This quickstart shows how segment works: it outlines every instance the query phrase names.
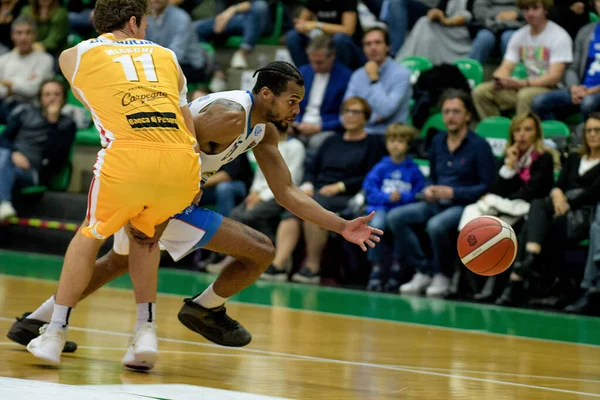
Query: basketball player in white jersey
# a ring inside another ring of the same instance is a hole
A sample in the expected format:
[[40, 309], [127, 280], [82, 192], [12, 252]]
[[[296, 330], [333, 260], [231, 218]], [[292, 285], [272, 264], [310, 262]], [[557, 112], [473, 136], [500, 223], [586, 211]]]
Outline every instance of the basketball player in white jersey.
[[[366, 251], [366, 246], [373, 247], [383, 232], [366, 225], [374, 214], [348, 221], [323, 208], [292, 183], [289, 171], [278, 149], [279, 130], [285, 130], [299, 112], [299, 103], [304, 95], [303, 79], [297, 69], [286, 62], [273, 62], [258, 71], [257, 82], [252, 92], [234, 91], [211, 94], [195, 100], [189, 104], [201, 153], [202, 167], [201, 178], [203, 183], [225, 164], [251, 149], [277, 200], [280, 204], [301, 218], [340, 234]], [[151, 239], [130, 227], [133, 237], [142, 244], [156, 243], [160, 236], [160, 243], [176, 261], [193, 251], [203, 248], [233, 256], [236, 260], [225, 267], [215, 281], [203, 293], [185, 300], [178, 317], [185, 326], [215, 343], [226, 346], [246, 346], [251, 340], [251, 334], [246, 329], [227, 315], [224, 306], [226, 300], [257, 280], [270, 264], [275, 254], [274, 246], [267, 236], [247, 226], [206, 209], [190, 206], [161, 227], [157, 227], [157, 234]], [[120, 230], [114, 237], [113, 250], [99, 259], [90, 284], [83, 294], [82, 299], [108, 282], [127, 272], [129, 242], [125, 230]], [[17, 319], [8, 333], [9, 339], [25, 345], [38, 334], [37, 330], [50, 316], [54, 300], [52, 296], [35, 312]], [[139, 359], [128, 363], [129, 368], [137, 364], [145, 369], [152, 366]], [[77, 345], [68, 341], [63, 351], [75, 351]], [[161, 228], [165, 228], [161, 238]]]

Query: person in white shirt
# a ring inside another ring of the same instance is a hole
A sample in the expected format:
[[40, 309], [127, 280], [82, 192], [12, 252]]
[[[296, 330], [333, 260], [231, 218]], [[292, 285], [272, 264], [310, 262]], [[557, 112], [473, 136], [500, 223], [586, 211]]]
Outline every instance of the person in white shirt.
[[[481, 119], [500, 115], [502, 111], [516, 109], [516, 114], [525, 114], [531, 111], [532, 100], [536, 95], [544, 93], [558, 86], [563, 76], [567, 64], [573, 61], [571, 36], [561, 27], [547, 18], [548, 11], [552, 6], [552, 0], [517, 0], [517, 5], [522, 12], [527, 24], [515, 32], [509, 41], [507, 50], [501, 65], [493, 74], [494, 80], [483, 83], [474, 88], [472, 94], [475, 107]], [[527, 71], [527, 77], [520, 79], [512, 76], [517, 63], [523, 63]]]
[[53, 76], [53, 60], [51, 56], [43, 51], [35, 50], [33, 46], [37, 36], [37, 30], [35, 22], [28, 17], [22, 16], [15, 19], [11, 26], [11, 37], [15, 46], [13, 50], [0, 56], [0, 123], [5, 123], [9, 113], [17, 105], [23, 103], [30, 103], [36, 100], [43, 81]]

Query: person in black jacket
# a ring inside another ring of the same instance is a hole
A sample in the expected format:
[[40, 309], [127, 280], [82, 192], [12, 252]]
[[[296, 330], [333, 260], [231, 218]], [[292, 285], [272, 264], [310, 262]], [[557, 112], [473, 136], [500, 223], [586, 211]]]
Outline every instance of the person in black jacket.
[[[570, 154], [553, 189], [546, 198], [533, 200], [520, 240], [520, 247], [509, 284], [496, 303], [500, 305], [519, 305], [525, 303], [528, 292], [526, 284], [530, 283], [528, 278], [537, 277], [536, 282], [540, 282], [542, 278], [555, 280], [548, 269], [542, 272], [542, 266], [550, 267], [552, 261], [559, 260], [561, 251], [569, 244], [575, 244], [588, 235], [591, 210], [600, 200], [600, 113], [591, 113], [585, 124], [584, 144], [581, 154], [575, 153]], [[546, 262], [542, 264], [542, 256]]]
[[[364, 129], [371, 114], [371, 108], [364, 98], [350, 97], [341, 106], [344, 134], [336, 134], [327, 138], [318, 150], [313, 162], [305, 165], [304, 183], [299, 187], [327, 210], [334, 212], [340, 212], [346, 209], [349, 200], [361, 189], [364, 178], [377, 162], [387, 153], [381, 137], [368, 135]], [[307, 257], [299, 272], [292, 276], [292, 281], [315, 284], [320, 282], [320, 264], [323, 251], [327, 243], [328, 235], [327, 231], [312, 223], [304, 222], [303, 227], [307, 250]], [[273, 266], [264, 273], [271, 276], [284, 269], [300, 237], [300, 221], [294, 218], [285, 218], [280, 224], [277, 231], [277, 248]]]
[[29, 105], [18, 106], [9, 116], [6, 130], [0, 137], [0, 221], [15, 216], [16, 212], [12, 204], [12, 192], [15, 187], [23, 187], [40, 184], [45, 185], [60, 171], [68, 160], [69, 154], [76, 132], [76, 126], [72, 119], [60, 114], [66, 100], [66, 89], [63, 83], [55, 79], [50, 79], [42, 83], [40, 93], [40, 108]]

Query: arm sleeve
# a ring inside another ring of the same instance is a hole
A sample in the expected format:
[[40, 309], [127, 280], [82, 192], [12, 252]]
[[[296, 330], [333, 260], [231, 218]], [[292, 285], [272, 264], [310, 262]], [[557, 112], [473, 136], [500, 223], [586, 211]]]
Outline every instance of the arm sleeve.
[[389, 202], [389, 195], [388, 195], [381, 191], [382, 176], [383, 176], [382, 164], [378, 164], [368, 173], [363, 182], [363, 189], [365, 190], [365, 194], [366, 200], [369, 205], [383, 205]]
[[380, 81], [371, 85], [370, 90], [364, 94], [369, 104], [376, 114], [386, 119], [393, 115], [408, 94], [410, 97], [410, 74], [398, 66], [399, 70], [395, 72], [393, 77], [394, 87], [390, 90], [386, 92], [384, 84]]

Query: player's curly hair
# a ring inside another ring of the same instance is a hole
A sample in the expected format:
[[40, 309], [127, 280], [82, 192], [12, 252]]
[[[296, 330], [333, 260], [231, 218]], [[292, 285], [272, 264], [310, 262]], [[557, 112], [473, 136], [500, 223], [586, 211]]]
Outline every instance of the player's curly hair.
[[304, 85], [303, 77], [296, 67], [289, 63], [282, 61], [276, 61], [270, 63], [266, 66], [255, 71], [253, 77], [258, 73], [257, 81], [252, 91], [255, 95], [264, 87], [269, 88], [275, 96], [279, 96], [283, 92], [285, 92], [289, 81], [293, 81], [300, 86]]
[[127, 23], [131, 17], [135, 17], [138, 28], [141, 23], [142, 17], [149, 14], [149, 0], [98, 0], [94, 9], [94, 26], [97, 32], [101, 34], [112, 32], [123, 28]]

